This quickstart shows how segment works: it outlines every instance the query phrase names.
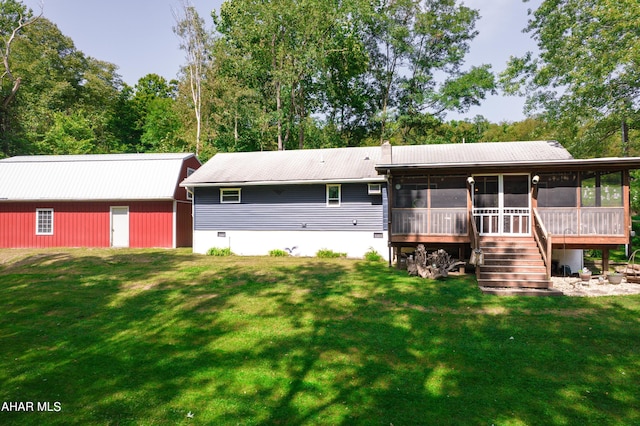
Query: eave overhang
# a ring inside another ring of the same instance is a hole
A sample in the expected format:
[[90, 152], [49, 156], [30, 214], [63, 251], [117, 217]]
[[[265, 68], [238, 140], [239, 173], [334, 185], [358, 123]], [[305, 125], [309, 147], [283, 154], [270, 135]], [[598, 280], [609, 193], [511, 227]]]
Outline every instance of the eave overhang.
[[603, 169], [610, 170], [623, 170], [640, 169], [640, 157], [616, 157], [614, 158], [572, 159], [561, 160], [537, 161], [492, 162], [464, 163], [389, 164], [379, 164], [375, 168], [379, 174], [412, 174], [428, 172], [436, 173], [463, 172], [463, 171], [477, 173], [496, 171], [505, 172], [514, 171], [573, 171]]
[[221, 182], [196, 182], [192, 183], [184, 182], [179, 185], [182, 187], [192, 188], [199, 187], [238, 187], [257, 186], [280, 185], [292, 185], [315, 184], [330, 184], [353, 183], [381, 183], [385, 182], [385, 176], [372, 176], [374, 177], [360, 178], [328, 179], [324, 180], [298, 180], [276, 181], [251, 181]]

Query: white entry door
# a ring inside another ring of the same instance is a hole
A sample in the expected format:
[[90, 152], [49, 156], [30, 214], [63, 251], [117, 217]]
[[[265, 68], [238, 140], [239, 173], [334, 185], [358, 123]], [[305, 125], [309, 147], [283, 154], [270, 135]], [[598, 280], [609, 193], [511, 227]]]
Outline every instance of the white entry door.
[[473, 212], [480, 235], [530, 235], [531, 217], [530, 182], [528, 174], [520, 174], [508, 175], [497, 175], [474, 176]]
[[129, 247], [129, 212], [128, 207], [111, 207], [111, 247]]

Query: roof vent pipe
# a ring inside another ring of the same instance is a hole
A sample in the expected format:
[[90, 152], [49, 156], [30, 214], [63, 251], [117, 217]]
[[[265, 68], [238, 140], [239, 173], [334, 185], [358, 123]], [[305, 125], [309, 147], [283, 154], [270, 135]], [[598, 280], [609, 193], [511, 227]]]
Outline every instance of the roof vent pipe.
[[392, 154], [392, 147], [388, 140], [381, 145], [382, 152], [381, 153], [381, 164], [391, 164], [393, 163]]

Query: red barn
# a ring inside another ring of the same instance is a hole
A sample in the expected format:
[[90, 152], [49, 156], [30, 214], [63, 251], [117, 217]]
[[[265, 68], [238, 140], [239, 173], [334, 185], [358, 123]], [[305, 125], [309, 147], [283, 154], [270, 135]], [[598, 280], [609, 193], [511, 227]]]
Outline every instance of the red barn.
[[14, 157], [0, 160], [0, 248], [59, 247], [187, 247], [192, 245], [192, 206], [190, 198], [185, 189], [179, 187], [180, 182], [202, 165], [193, 154], [108, 154], [104, 155], [31, 156]]

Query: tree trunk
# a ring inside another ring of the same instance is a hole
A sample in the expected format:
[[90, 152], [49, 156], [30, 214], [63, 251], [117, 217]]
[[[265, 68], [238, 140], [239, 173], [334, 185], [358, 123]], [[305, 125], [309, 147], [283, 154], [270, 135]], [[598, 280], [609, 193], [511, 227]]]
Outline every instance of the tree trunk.
[[625, 118], [622, 121], [622, 156], [626, 158], [629, 154], [629, 145], [628, 128], [628, 124]]
[[419, 244], [415, 253], [415, 259], [407, 259], [407, 270], [410, 275], [416, 275], [425, 278], [431, 279], [446, 278], [449, 272], [456, 268], [465, 264], [465, 262], [453, 259], [446, 251], [441, 249], [428, 254], [423, 244]]
[[300, 126], [299, 131], [298, 140], [299, 150], [304, 148], [305, 133], [306, 117], [306, 113], [304, 101], [304, 91], [303, 86], [304, 85], [300, 84], [300, 89], [299, 93], [300, 97], [300, 112], [299, 116], [300, 120]]
[[282, 128], [281, 105], [281, 84], [278, 80], [276, 83], [276, 102], [277, 124], [277, 130], [278, 150], [283, 152], [284, 148], [282, 134]]

